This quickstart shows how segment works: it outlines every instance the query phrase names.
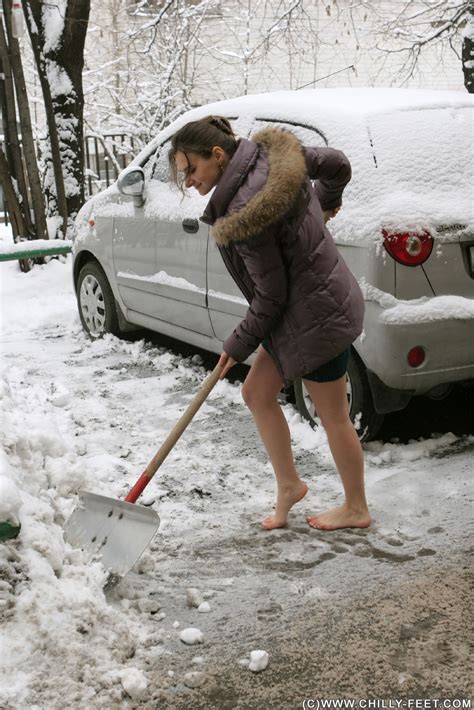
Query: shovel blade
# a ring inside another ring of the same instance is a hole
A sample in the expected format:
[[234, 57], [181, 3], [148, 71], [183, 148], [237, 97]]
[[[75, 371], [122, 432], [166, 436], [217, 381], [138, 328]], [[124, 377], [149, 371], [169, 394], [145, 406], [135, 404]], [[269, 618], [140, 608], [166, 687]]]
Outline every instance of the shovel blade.
[[65, 539], [71, 546], [83, 549], [89, 556], [89, 561], [100, 561], [113, 576], [119, 578], [125, 576], [137, 561], [154, 536], [160, 524], [159, 516], [154, 510], [134, 504], [84, 491], [79, 492], [81, 505], [73, 511], [65, 526]]

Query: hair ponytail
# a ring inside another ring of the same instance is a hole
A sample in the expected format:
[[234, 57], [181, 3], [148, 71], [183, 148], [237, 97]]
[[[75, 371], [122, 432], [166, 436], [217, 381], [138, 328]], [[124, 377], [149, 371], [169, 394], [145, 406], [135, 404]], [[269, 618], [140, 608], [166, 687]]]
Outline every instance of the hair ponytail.
[[[219, 129], [224, 134], [235, 138], [231, 125], [227, 118], [218, 116], [210, 116], [206, 118], [209, 119], [209, 123]], [[203, 119], [204, 121], [207, 119]]]

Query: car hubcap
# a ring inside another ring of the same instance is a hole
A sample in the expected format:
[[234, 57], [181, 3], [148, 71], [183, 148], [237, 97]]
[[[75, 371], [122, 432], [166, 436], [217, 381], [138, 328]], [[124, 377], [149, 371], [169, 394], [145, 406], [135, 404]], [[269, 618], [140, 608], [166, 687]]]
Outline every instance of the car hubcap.
[[[302, 383], [303, 397], [306, 408], [310, 415], [312, 419], [316, 419], [318, 416], [311, 398], [303, 382]], [[347, 398], [349, 406], [349, 410], [351, 409], [352, 399], [352, 391], [350, 379], [349, 377], [346, 377], [346, 390]]]
[[95, 277], [91, 275], [87, 275], [83, 280], [80, 291], [80, 305], [82, 314], [87, 327], [91, 335], [96, 336], [102, 335], [105, 331], [105, 321], [106, 315], [104, 297], [99, 283]]

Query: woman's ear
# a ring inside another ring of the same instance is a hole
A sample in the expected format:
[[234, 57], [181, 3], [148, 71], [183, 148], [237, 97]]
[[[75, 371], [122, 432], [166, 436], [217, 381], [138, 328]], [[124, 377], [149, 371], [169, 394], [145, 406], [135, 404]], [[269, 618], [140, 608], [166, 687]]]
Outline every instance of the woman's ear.
[[221, 163], [226, 155], [224, 149], [219, 146], [214, 146], [212, 149], [212, 153], [218, 163]]

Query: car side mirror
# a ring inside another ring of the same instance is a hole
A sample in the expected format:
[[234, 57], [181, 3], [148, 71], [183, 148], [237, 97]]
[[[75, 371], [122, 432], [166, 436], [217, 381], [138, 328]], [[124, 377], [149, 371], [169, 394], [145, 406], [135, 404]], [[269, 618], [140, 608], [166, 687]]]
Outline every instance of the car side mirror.
[[120, 173], [117, 182], [117, 186], [120, 194], [133, 196], [134, 205], [137, 207], [142, 207], [145, 201], [144, 193], [145, 183], [145, 175], [143, 169], [137, 166], [129, 166]]
[[182, 222], [182, 227], [185, 232], [190, 234], [199, 232], [199, 223], [197, 219], [191, 218], [185, 218]]

